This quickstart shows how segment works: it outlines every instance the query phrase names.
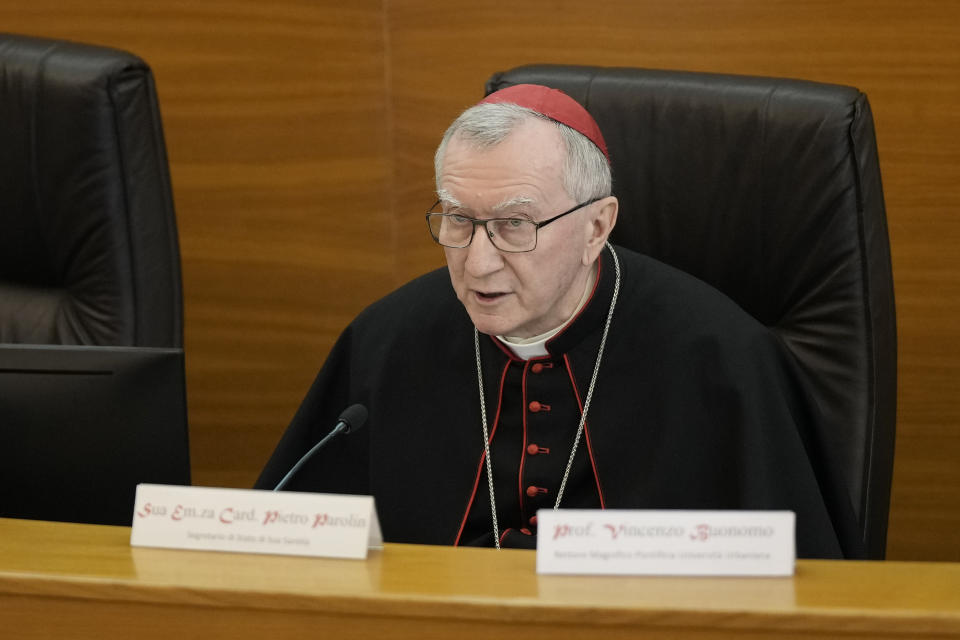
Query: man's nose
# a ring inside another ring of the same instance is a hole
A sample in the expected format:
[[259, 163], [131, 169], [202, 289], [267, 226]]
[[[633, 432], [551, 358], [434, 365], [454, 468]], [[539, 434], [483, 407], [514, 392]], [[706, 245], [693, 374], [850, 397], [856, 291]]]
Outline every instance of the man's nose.
[[494, 245], [485, 227], [477, 226], [471, 243], [467, 248], [468, 255], [465, 263], [465, 267], [469, 274], [475, 277], [481, 277], [499, 270], [503, 265], [503, 258], [501, 253]]

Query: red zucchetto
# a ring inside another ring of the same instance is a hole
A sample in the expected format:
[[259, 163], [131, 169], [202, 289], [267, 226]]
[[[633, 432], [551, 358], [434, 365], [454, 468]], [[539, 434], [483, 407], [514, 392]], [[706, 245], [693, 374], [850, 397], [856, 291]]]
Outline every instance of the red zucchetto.
[[519, 84], [496, 91], [487, 96], [477, 104], [498, 103], [508, 103], [527, 108], [574, 129], [585, 136], [595, 144], [609, 160], [609, 155], [604, 138], [597, 123], [587, 110], [578, 102], [560, 90], [540, 85], [528, 84]]

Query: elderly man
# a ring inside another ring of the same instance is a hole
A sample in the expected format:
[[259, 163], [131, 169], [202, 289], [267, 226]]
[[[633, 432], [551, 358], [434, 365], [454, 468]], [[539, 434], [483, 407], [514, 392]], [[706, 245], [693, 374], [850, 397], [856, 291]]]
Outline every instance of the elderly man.
[[337, 441], [299, 472], [291, 489], [375, 495], [386, 540], [436, 544], [535, 547], [538, 508], [790, 509], [797, 513], [798, 555], [812, 557], [860, 556], [849, 502], [834, 494], [806, 453], [812, 408], [791, 361], [774, 337], [726, 297], [688, 275], [606, 241], [618, 218], [605, 142], [595, 121], [578, 103], [559, 91], [531, 84], [498, 91], [462, 114], [445, 133], [435, 158], [438, 201], [426, 216], [432, 238], [444, 248], [448, 268], [424, 275], [367, 308], [343, 333], [257, 483], [270, 489], [326, 431], [344, 407], [357, 402], [369, 408], [368, 428]]

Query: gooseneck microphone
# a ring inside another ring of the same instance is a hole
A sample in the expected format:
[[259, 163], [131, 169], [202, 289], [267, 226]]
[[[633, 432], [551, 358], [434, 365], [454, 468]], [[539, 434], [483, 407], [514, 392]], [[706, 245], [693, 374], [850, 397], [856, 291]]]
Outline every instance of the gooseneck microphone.
[[354, 404], [345, 409], [341, 414], [334, 428], [321, 440], [316, 444], [304, 455], [298, 461], [275, 487], [273, 491], [280, 491], [301, 467], [318, 451], [322, 448], [333, 438], [341, 433], [348, 434], [360, 429], [367, 420], [368, 414], [366, 407], [360, 404]]

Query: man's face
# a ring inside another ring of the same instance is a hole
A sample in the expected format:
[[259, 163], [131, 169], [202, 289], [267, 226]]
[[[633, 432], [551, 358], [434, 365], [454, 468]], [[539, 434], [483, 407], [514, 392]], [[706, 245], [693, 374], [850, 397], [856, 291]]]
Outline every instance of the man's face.
[[[468, 248], [444, 248], [453, 288], [478, 330], [486, 334], [516, 337], [531, 337], [558, 327], [572, 315], [584, 292], [592, 259], [588, 257], [587, 245], [592, 231], [591, 206], [562, 218], [539, 230], [536, 250], [524, 253], [506, 253], [495, 248], [480, 226]], [[485, 218], [523, 216], [537, 222], [548, 219], [578, 204], [564, 191], [561, 179], [565, 150], [554, 124], [532, 118], [521, 125], [497, 146], [480, 150], [473, 149], [455, 137], [448, 142], [439, 183], [441, 195], [450, 195], [460, 207], [444, 202], [444, 210], [479, 219]]]

